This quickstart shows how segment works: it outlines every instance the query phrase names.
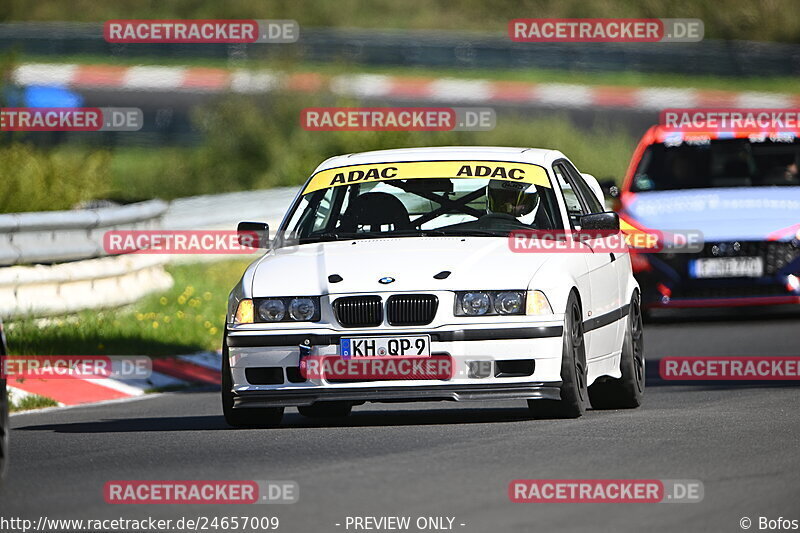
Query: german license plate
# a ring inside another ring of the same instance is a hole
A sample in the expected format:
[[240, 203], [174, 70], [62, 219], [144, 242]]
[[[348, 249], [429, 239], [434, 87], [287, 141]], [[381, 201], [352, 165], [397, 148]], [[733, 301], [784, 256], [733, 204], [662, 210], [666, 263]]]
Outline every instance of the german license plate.
[[695, 278], [724, 278], [747, 277], [759, 277], [763, 276], [764, 270], [764, 263], [762, 257], [736, 257], [734, 258], [711, 258], [697, 259], [690, 263], [690, 275]]
[[430, 335], [416, 336], [378, 337], [364, 337], [340, 338], [340, 349], [342, 357], [369, 357], [392, 356], [430, 356]]

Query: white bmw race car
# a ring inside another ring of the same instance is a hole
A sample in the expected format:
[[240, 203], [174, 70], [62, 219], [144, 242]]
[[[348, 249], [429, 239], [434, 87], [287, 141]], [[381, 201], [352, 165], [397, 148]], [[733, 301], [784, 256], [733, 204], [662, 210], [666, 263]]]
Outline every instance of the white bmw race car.
[[[644, 387], [644, 354], [639, 292], [626, 248], [609, 252], [601, 241], [620, 232], [617, 214], [605, 212], [601, 190], [592, 176], [579, 173], [565, 155], [553, 150], [494, 147], [440, 147], [390, 150], [338, 156], [323, 162], [303, 186], [269, 245], [267, 224], [246, 221], [239, 225], [240, 239], [269, 248], [266, 254], [249, 266], [231, 293], [223, 348], [222, 399], [225, 418], [232, 426], [271, 426], [280, 423], [285, 407], [295, 406], [306, 416], [346, 416], [354, 405], [370, 402], [525, 399], [535, 416], [573, 418], [582, 415], [590, 402], [593, 409], [638, 407]], [[543, 232], [571, 232], [567, 250], [539, 247], [536, 254], [513, 246], [519, 233], [544, 243]]]

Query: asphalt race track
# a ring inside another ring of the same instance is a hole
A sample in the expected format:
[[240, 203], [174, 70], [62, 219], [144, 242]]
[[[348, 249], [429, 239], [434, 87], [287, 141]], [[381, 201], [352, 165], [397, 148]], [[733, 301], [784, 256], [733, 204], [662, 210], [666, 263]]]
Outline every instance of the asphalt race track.
[[[303, 532], [345, 531], [346, 516], [422, 516], [453, 516], [456, 532], [564, 531], [740, 531], [739, 520], [746, 516], [753, 520], [752, 530], [758, 530], [758, 517], [800, 519], [800, 457], [797, 436], [800, 431], [800, 399], [797, 382], [676, 384], [658, 379], [657, 358], [670, 355], [800, 355], [800, 321], [795, 314], [738, 319], [734, 314], [725, 318], [668, 320], [645, 324], [648, 382], [644, 407], [634, 411], [591, 412], [577, 421], [529, 420], [525, 407], [515, 402], [476, 403], [367, 404], [343, 421], [321, 422], [303, 418], [294, 409], [288, 410], [282, 428], [271, 430], [231, 430], [223, 423], [217, 391], [163, 394], [132, 402], [13, 416], [11, 465], [0, 499], [4, 517], [93, 518], [127, 518], [267, 515], [280, 517], [280, 531]], [[294, 505], [202, 506], [139, 506], [105, 504], [103, 484], [113, 479], [295, 480], [300, 486], [300, 501]], [[704, 483], [705, 499], [700, 503], [651, 504], [514, 504], [507, 499], [508, 482], [522, 478], [574, 478], [697, 479]]]

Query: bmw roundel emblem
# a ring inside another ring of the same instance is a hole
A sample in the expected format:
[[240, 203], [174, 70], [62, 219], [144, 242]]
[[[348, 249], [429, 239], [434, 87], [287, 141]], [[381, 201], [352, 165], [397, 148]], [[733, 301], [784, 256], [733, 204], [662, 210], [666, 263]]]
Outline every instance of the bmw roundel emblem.
[[380, 279], [379, 278], [379, 283], [384, 284], [389, 284], [395, 281], [395, 278], [391, 277], [384, 277]]

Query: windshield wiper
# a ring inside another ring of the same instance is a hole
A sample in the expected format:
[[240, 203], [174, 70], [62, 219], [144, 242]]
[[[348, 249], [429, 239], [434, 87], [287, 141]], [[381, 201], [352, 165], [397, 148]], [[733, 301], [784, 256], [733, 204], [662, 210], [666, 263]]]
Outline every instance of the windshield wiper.
[[298, 239], [300, 244], [304, 244], [316, 242], [320, 242], [335, 241], [357, 239], [378, 238], [388, 236], [384, 233], [374, 232], [326, 232]]
[[384, 234], [388, 237], [395, 237], [418, 236], [443, 236], [447, 234], [441, 230], [435, 230], [437, 229], [429, 230], [417, 229], [415, 230], [404, 230], [394, 231]]
[[440, 230], [442, 235], [453, 236], [491, 236], [495, 237], [500, 236], [507, 236], [511, 230], [503, 230], [473, 229], [454, 229], [452, 230]]

